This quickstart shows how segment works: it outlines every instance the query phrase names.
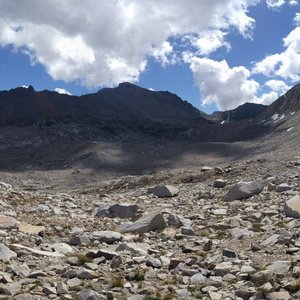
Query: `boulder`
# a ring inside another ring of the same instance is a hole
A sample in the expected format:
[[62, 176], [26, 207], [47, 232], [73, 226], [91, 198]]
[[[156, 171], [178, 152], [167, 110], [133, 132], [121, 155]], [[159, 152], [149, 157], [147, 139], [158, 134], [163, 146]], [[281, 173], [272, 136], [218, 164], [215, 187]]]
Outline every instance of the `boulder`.
[[101, 218], [107, 217], [111, 218], [115, 218], [128, 219], [135, 217], [136, 214], [138, 210], [138, 206], [134, 204], [115, 204], [108, 207], [101, 208], [97, 213], [96, 215]]
[[284, 208], [284, 211], [287, 217], [300, 218], [300, 196], [298, 195], [295, 196], [286, 201]]
[[18, 226], [19, 222], [14, 218], [9, 216], [1, 215], [0, 216], [0, 229], [9, 229], [16, 228]]
[[122, 233], [125, 232], [129, 232], [134, 233], [141, 234], [152, 231], [160, 230], [165, 228], [166, 226], [165, 220], [160, 212], [153, 212], [142, 217], [135, 222], [131, 224], [123, 224], [119, 226], [118, 231]]
[[1, 243], [0, 244], [0, 260], [4, 261], [5, 262], [9, 261], [12, 257], [17, 257], [17, 254], [9, 249], [8, 247]]
[[252, 181], [250, 182], [240, 182], [231, 186], [228, 192], [225, 196], [225, 200], [229, 201], [246, 199], [254, 195], [257, 195], [261, 193], [263, 189], [263, 185], [262, 182], [258, 181]]
[[93, 240], [97, 240], [101, 242], [105, 242], [106, 243], [111, 244], [118, 241], [122, 240], [122, 236], [119, 232], [109, 231], [94, 231], [93, 233], [92, 231], [91, 238]]
[[43, 226], [37, 226], [25, 223], [21, 223], [19, 226], [19, 231], [30, 234], [39, 234], [41, 232], [45, 231], [46, 228]]
[[171, 197], [175, 196], [179, 193], [179, 189], [173, 186], [169, 185], [158, 185], [156, 186], [148, 189], [148, 192], [152, 193], [156, 196], [160, 198], [163, 197]]

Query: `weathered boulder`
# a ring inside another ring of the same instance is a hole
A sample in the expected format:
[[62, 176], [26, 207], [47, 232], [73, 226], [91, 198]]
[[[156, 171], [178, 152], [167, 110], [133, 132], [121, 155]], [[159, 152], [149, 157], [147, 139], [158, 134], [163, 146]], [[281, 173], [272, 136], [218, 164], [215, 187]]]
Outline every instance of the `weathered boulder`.
[[17, 257], [17, 254], [9, 249], [8, 247], [1, 243], [0, 244], [0, 260], [5, 261], [5, 262], [10, 260], [13, 257]]
[[30, 234], [39, 234], [41, 232], [45, 231], [46, 228], [43, 226], [37, 226], [25, 223], [21, 223], [19, 226], [19, 231]]
[[156, 196], [160, 198], [163, 197], [171, 197], [175, 196], [179, 193], [179, 189], [173, 186], [169, 185], [158, 185], [156, 186], [148, 189], [148, 192], [152, 193]]
[[138, 206], [134, 204], [128, 204], [124, 203], [126, 204], [115, 204], [108, 207], [101, 208], [97, 213], [96, 215], [101, 218], [106, 217], [113, 218], [117, 218], [126, 219], [133, 218], [136, 214], [138, 210]]
[[141, 234], [152, 231], [160, 230], [165, 228], [166, 226], [165, 220], [160, 212], [153, 212], [142, 217], [135, 222], [131, 224], [123, 224], [119, 226], [118, 231], [122, 233], [125, 232], [129, 232]]
[[15, 218], [9, 216], [1, 215], [0, 216], [0, 229], [11, 229], [17, 227], [19, 223]]
[[240, 182], [236, 184], [232, 185], [228, 192], [225, 196], [225, 200], [229, 201], [246, 199], [254, 195], [257, 195], [261, 193], [263, 189], [263, 185], [262, 182], [258, 181], [253, 181], [249, 182]]
[[287, 217], [300, 218], [300, 197], [299, 195], [295, 195], [295, 196], [286, 201], [284, 208], [284, 211]]

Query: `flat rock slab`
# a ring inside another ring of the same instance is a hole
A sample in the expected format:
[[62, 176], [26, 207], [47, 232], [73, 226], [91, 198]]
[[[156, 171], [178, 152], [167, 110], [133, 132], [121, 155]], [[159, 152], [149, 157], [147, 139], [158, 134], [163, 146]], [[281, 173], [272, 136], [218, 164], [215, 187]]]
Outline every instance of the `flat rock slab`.
[[269, 300], [287, 300], [291, 299], [291, 297], [289, 293], [290, 292], [284, 291], [280, 291], [278, 292], [273, 292], [266, 295], [266, 299]]
[[14, 218], [9, 216], [1, 215], [0, 216], [0, 229], [9, 229], [16, 228], [19, 224], [19, 222]]
[[39, 233], [44, 231], [47, 229], [43, 226], [37, 226], [25, 223], [21, 223], [19, 226], [19, 231], [24, 232], [22, 233], [35, 234], [39, 234]]
[[290, 269], [292, 265], [291, 261], [276, 261], [267, 267], [267, 269], [275, 274], [279, 275], [283, 275], [289, 272]]
[[133, 233], [141, 234], [152, 231], [160, 230], [165, 228], [166, 226], [165, 220], [160, 212], [153, 212], [155, 213], [148, 214], [139, 219], [135, 222], [131, 224], [123, 224], [119, 226], [118, 231], [122, 233], [130, 232]]
[[284, 208], [284, 211], [287, 217], [300, 218], [300, 196], [298, 195], [295, 196], [286, 201]]
[[62, 253], [54, 252], [43, 251], [38, 249], [36, 249], [24, 246], [20, 244], [11, 244], [10, 247], [15, 251], [18, 253], [19, 252], [23, 254], [26, 253], [30, 254], [34, 256], [40, 256], [57, 257], [62, 257], [64, 256]]
[[94, 231], [96, 232], [92, 232], [91, 237], [92, 240], [97, 240], [101, 242], [104, 242], [109, 244], [122, 240], [122, 236], [119, 232], [109, 231]]
[[156, 196], [160, 198], [165, 197], [171, 197], [175, 196], [179, 193], [179, 189], [173, 186], [169, 185], [158, 185], [156, 186], [148, 189], [148, 192], [152, 193]]
[[262, 182], [258, 181], [252, 181], [250, 182], [240, 182], [231, 186], [228, 192], [225, 196], [225, 200], [229, 201], [246, 199], [254, 195], [257, 195], [261, 193], [263, 189], [263, 185]]

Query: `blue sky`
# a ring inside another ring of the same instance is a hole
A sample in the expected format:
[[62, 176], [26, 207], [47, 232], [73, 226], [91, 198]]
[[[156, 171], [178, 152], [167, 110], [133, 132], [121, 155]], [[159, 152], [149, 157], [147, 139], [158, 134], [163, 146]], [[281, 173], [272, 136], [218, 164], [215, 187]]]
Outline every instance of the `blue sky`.
[[162, 2], [157, 0], [119, 0], [115, 1], [99, 0], [64, 0], [63, 5], [57, 0], [29, 0], [25, 1], [11, 0], [0, 0], [0, 90], [8, 90], [15, 87], [33, 85], [36, 90], [56, 90], [77, 95], [94, 92], [105, 86], [117, 86], [119, 82], [128, 81], [133, 82], [146, 88], [171, 91], [200, 109], [209, 113], [215, 110], [231, 109], [245, 102], [269, 104], [300, 80], [300, 6], [297, 0], [200, 0], [166, 0]]

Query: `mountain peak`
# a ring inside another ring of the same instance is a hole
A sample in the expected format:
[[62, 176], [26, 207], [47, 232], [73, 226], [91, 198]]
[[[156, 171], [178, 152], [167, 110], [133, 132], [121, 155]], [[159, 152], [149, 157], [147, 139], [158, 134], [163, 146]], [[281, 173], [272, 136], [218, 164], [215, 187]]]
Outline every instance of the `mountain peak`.
[[128, 82], [121, 82], [123, 83], [119, 83], [118, 87], [121, 88], [140, 88], [140, 87], [132, 83]]

